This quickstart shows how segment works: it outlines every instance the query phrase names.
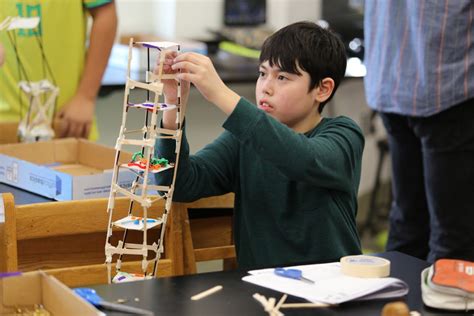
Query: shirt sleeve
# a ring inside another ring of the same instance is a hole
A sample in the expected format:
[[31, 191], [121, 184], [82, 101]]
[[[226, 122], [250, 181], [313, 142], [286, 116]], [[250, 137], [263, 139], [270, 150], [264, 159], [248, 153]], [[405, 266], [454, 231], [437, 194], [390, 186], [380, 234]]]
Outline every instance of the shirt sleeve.
[[93, 9], [94, 8], [99, 7], [112, 2], [114, 0], [83, 0], [83, 5], [84, 3], [85, 8], [89, 9]]
[[[193, 201], [200, 198], [210, 196], [219, 195], [234, 191], [235, 169], [238, 152], [238, 143], [230, 133], [225, 131], [215, 140], [200, 150], [194, 155], [189, 155], [189, 146], [184, 128], [181, 143], [181, 148], [178, 163], [178, 172], [175, 184], [175, 190], [173, 194], [173, 200], [183, 202]], [[174, 140], [166, 139], [158, 139], [156, 144], [155, 157], [175, 157], [175, 148], [176, 144]], [[172, 168], [171, 170], [156, 174], [155, 178], [157, 183], [161, 185], [170, 185], [172, 178]]]

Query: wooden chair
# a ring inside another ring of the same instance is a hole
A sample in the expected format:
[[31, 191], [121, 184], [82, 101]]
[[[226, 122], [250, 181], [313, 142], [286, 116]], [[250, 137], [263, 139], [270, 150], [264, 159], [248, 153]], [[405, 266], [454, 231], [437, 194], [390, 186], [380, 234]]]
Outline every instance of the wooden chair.
[[[4, 241], [0, 241], [3, 246], [0, 262], [0, 266], [3, 271], [11, 272], [16, 271], [28, 271], [42, 269], [47, 273], [54, 276], [70, 287], [74, 287], [93, 284], [107, 283], [107, 272], [104, 253], [105, 240], [108, 221], [107, 205], [108, 199], [96, 199], [61, 202], [52, 202], [24, 205], [15, 205], [13, 195], [9, 193], [3, 193], [3, 203], [5, 212], [4, 235]], [[182, 251], [181, 246], [175, 239], [180, 239], [182, 234], [180, 223], [170, 216], [165, 237], [165, 254], [159, 262], [158, 269], [158, 276], [167, 276], [183, 274]], [[129, 198], [117, 198], [114, 216], [118, 219], [127, 215], [129, 205]], [[124, 258], [123, 271], [132, 272], [141, 272], [141, 258]], [[149, 216], [157, 215], [164, 209], [162, 204], [149, 209]], [[150, 233], [148, 238], [156, 238], [156, 234]], [[165, 202], [161, 200], [158, 204]], [[141, 234], [136, 238], [141, 238]]]
[[[234, 193], [229, 194], [205, 198], [189, 203], [180, 203], [174, 202], [172, 212], [177, 216], [176, 220], [181, 222], [183, 250], [183, 254], [184, 274], [192, 274], [196, 273], [196, 262], [220, 259], [224, 259], [224, 270], [236, 268], [236, 258], [235, 247], [233, 241], [233, 236], [232, 221], [233, 215], [220, 209], [226, 209], [233, 210], [234, 206]], [[211, 210], [212, 215], [205, 215], [210, 212]]]

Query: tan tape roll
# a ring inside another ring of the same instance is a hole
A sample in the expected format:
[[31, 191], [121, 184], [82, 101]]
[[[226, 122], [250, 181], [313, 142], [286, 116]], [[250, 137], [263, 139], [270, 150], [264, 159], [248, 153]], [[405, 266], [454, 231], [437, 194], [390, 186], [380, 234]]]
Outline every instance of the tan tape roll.
[[354, 256], [345, 256], [340, 259], [342, 273], [349, 276], [365, 278], [371, 278], [386, 277], [390, 275], [390, 261], [386, 259], [378, 257], [362, 255], [356, 255]]

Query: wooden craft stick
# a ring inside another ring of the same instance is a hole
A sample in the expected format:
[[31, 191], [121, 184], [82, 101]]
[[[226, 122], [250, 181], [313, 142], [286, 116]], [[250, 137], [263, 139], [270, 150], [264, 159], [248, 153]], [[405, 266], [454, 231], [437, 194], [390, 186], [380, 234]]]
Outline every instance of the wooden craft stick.
[[265, 297], [262, 295], [258, 293], [255, 293], [253, 296], [253, 298], [257, 300], [264, 308], [266, 311], [268, 303]]
[[274, 308], [276, 301], [276, 299], [272, 297], [270, 297], [267, 301], [267, 305], [265, 309], [266, 312], [271, 312]]
[[213, 294], [219, 291], [224, 287], [220, 285], [218, 285], [214, 287], [202, 292], [195, 295], [191, 297], [191, 300], [199, 300], [203, 298]]
[[279, 307], [282, 308], [312, 308], [329, 307], [334, 305], [323, 303], [286, 303], [288, 304], [283, 304]]
[[287, 294], [284, 294], [281, 298], [277, 304], [275, 308], [277, 310], [279, 310], [285, 301], [287, 297]]

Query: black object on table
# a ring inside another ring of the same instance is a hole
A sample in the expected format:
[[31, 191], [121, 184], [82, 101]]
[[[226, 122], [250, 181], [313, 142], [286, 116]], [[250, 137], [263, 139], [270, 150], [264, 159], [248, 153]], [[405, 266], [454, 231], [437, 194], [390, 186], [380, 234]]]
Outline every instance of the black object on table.
[[[227, 316], [236, 315], [266, 315], [261, 305], [251, 296], [255, 293], [259, 293], [267, 297], [275, 297], [278, 301], [282, 294], [278, 292], [251, 284], [240, 280], [243, 276], [247, 275], [246, 271], [231, 271], [229, 272], [220, 272], [206, 273], [187, 276], [160, 278], [151, 280], [109, 285], [98, 285], [93, 287], [102, 298], [109, 301], [115, 301], [119, 299], [126, 299], [128, 304], [153, 311], [157, 315], [223, 315]], [[391, 261], [391, 276], [402, 279], [408, 284], [410, 289], [409, 294], [405, 297], [397, 299], [350, 302], [342, 304], [336, 307], [326, 308], [296, 309], [284, 309], [280, 310], [286, 315], [346, 315], [357, 316], [380, 315], [384, 305], [390, 301], [401, 300], [405, 301], [411, 310], [420, 312], [424, 316], [453, 314], [424, 307], [421, 296], [420, 279], [420, 272], [430, 264], [426, 262], [398, 252], [386, 252], [378, 255]], [[223, 289], [217, 293], [197, 301], [192, 301], [190, 297], [217, 285], [222, 285]], [[289, 296], [285, 303], [304, 302], [301, 299]], [[119, 312], [107, 315], [121, 315]]]

